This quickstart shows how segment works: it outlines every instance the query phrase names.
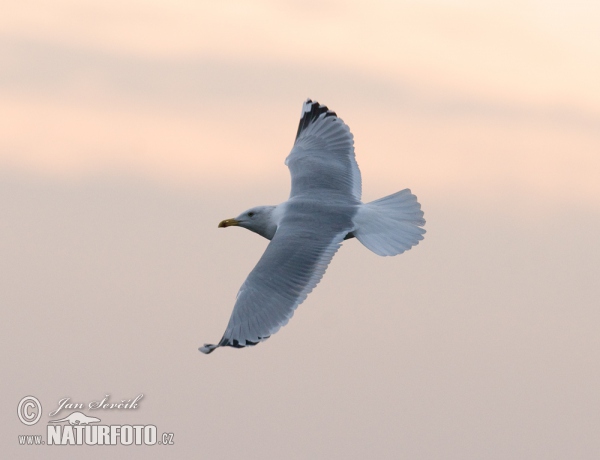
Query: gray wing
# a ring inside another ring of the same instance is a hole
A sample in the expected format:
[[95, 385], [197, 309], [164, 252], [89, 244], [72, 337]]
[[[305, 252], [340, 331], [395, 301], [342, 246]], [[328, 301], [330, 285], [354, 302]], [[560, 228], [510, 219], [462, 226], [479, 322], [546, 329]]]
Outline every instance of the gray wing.
[[303, 104], [302, 114], [294, 146], [285, 162], [290, 170], [292, 181], [290, 197], [331, 192], [360, 201], [361, 197], [361, 175], [355, 159], [353, 137], [347, 125], [332, 111], [316, 102], [309, 99]]
[[300, 305], [319, 282], [348, 231], [347, 227], [341, 231], [333, 226], [326, 228], [314, 226], [314, 221], [302, 226], [295, 222], [282, 223], [261, 258], [240, 289], [228, 326], [220, 342], [216, 345], [206, 344], [199, 349], [204, 353], [211, 353], [216, 347], [227, 346], [239, 348], [256, 344], [267, 339], [289, 321], [298, 305]]

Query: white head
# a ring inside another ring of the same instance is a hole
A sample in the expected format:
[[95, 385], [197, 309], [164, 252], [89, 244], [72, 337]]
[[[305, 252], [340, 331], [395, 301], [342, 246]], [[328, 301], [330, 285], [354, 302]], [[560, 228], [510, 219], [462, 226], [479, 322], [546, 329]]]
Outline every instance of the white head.
[[218, 227], [240, 226], [258, 234], [270, 240], [272, 239], [277, 229], [277, 225], [274, 221], [273, 216], [273, 211], [276, 206], [258, 206], [247, 210], [240, 214], [238, 217], [224, 220], [219, 223]]

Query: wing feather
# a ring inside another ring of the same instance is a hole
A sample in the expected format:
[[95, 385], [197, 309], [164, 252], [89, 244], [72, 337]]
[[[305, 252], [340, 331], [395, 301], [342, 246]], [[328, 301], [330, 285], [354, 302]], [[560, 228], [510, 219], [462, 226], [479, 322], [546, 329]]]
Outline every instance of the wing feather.
[[361, 177], [355, 157], [353, 137], [347, 125], [333, 112], [326, 107], [308, 99], [303, 106], [303, 110], [294, 146], [286, 161], [292, 177], [291, 197], [303, 195], [320, 194], [324, 192], [335, 192], [339, 195], [354, 201], [360, 201], [361, 195]]
[[311, 225], [300, 228], [296, 225], [281, 225], [265, 252], [240, 289], [229, 323], [220, 342], [215, 345], [207, 344], [199, 349], [205, 353], [209, 353], [219, 346], [245, 347], [253, 345], [270, 337], [289, 321], [296, 309], [320, 281], [335, 253], [339, 248], [348, 230], [339, 231], [332, 228], [325, 232], [321, 226], [317, 232]]

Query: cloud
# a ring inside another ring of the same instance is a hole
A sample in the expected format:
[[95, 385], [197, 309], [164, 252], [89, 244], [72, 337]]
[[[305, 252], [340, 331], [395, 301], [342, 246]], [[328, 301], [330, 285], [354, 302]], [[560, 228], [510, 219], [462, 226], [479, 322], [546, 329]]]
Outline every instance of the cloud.
[[100, 100], [105, 103], [196, 112], [208, 106], [227, 104], [239, 105], [259, 103], [266, 105], [281, 106], [280, 100], [292, 98], [297, 103], [299, 98], [323, 96], [327, 100], [352, 100], [347, 104], [395, 112], [414, 112], [443, 117], [470, 117], [498, 119], [524, 119], [578, 126], [583, 129], [594, 129], [600, 122], [600, 113], [591, 112], [573, 106], [550, 103], [545, 106], [488, 100], [468, 93], [452, 92], [435, 87], [425, 87], [409, 79], [374, 74], [370, 72], [307, 60], [247, 59], [237, 56], [213, 56], [209, 54], [171, 58], [142, 56], [130, 54], [110, 53], [101, 49], [70, 46], [58, 43], [40, 42], [3, 36], [0, 40], [0, 51], [4, 57], [0, 62], [0, 94], [19, 94], [82, 104]]

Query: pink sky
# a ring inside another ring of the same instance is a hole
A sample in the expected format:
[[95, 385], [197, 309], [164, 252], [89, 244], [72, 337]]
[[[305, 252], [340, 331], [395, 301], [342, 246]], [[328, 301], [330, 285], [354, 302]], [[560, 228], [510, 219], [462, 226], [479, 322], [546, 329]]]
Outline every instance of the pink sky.
[[600, 164], [600, 33], [597, 27], [600, 9], [591, 2], [476, 2], [447, 1], [366, 3], [362, 2], [239, 2], [219, 4], [192, 2], [31, 2], [14, 2], [2, 19], [1, 54], [5, 77], [0, 84], [0, 119], [6, 128], [0, 132], [0, 165], [43, 174], [78, 175], [104, 171], [124, 171], [174, 183], [200, 183], [225, 175], [238, 181], [277, 180], [287, 173], [282, 163], [290, 147], [301, 102], [308, 96], [332, 106], [352, 127], [365, 181], [392, 187], [398, 170], [429, 188], [497, 187], [506, 183], [545, 195], [564, 188], [597, 204]]
[[[6, 1], [0, 19], [0, 302], [3, 316], [0, 326], [2, 408], [0, 452], [7, 458], [138, 458], [351, 459], [600, 459], [599, 334], [600, 194], [600, 3], [589, 1], [315, 1], [71, 0]], [[425, 240], [403, 256], [383, 258], [370, 253], [355, 240], [345, 242], [318, 287], [299, 308], [290, 323], [267, 342], [245, 350], [219, 350], [205, 357], [196, 348], [221, 337], [239, 287], [266, 247], [266, 241], [239, 228], [217, 229], [218, 222], [254, 205], [281, 203], [289, 194], [289, 174], [284, 162], [294, 139], [302, 102], [308, 97], [328, 105], [352, 128], [366, 202], [409, 186], [418, 197], [427, 219]], [[107, 393], [118, 399], [146, 394], [136, 414], [102, 413], [106, 423], [151, 423], [175, 435], [175, 446], [150, 448], [18, 447], [17, 435], [38, 433], [60, 398], [91, 402]], [[45, 405], [41, 425], [25, 428], [14, 413], [19, 400], [31, 393]]]

